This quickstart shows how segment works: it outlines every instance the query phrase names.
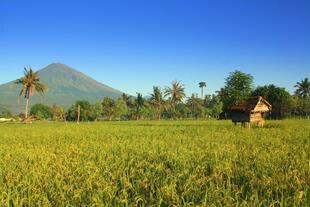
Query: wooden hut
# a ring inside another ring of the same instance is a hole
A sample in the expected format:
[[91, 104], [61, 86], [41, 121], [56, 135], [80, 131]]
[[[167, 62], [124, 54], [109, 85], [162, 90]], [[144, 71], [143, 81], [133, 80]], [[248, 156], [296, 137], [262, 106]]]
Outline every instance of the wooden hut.
[[252, 123], [253, 124], [257, 124], [259, 126], [263, 126], [264, 124], [264, 114], [269, 111], [271, 110], [272, 106], [268, 103], [269, 102], [260, 96], [256, 96], [258, 97], [252, 97], [248, 99], [247, 100], [234, 105], [231, 109], [231, 114], [232, 122], [236, 124], [240, 122], [246, 127], [250, 127]]

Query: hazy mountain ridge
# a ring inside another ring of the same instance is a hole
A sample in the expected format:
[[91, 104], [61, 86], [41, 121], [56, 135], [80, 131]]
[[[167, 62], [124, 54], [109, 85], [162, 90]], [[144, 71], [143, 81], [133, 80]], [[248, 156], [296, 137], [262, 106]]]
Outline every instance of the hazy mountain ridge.
[[[122, 92], [99, 82], [84, 74], [64, 64], [58, 63], [53, 63], [42, 69], [38, 71], [40, 80], [48, 86], [48, 90], [46, 92], [43, 97], [36, 94], [31, 98], [31, 104], [40, 103], [51, 105], [55, 104], [60, 105], [66, 108], [73, 104], [76, 100], [85, 99], [91, 102], [95, 102], [101, 100], [103, 97], [108, 96], [115, 98], [121, 96]], [[15, 80], [5, 84], [0, 85], [0, 108], [6, 108], [14, 112], [19, 112], [22, 110], [24, 103], [23, 97], [20, 98], [20, 102], [18, 104], [18, 97], [21, 87], [14, 84]]]

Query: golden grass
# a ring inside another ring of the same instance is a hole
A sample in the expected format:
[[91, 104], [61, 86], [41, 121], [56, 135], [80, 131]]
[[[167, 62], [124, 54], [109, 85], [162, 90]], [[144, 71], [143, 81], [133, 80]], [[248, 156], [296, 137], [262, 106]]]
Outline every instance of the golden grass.
[[284, 121], [267, 121], [266, 128], [245, 129], [226, 121], [145, 121], [86, 123], [36, 123], [28, 125], [10, 124], [0, 124], [0, 206], [310, 206], [310, 120], [286, 120]]

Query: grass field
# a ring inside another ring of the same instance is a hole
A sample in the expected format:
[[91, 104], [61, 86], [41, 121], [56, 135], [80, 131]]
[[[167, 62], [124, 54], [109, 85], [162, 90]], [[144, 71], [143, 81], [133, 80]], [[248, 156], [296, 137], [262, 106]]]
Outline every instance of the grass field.
[[228, 121], [145, 121], [86, 123], [78, 125], [74, 123], [36, 123], [27, 125], [13, 124], [0, 124], [0, 206], [310, 206], [310, 120], [287, 120], [283, 121], [268, 121], [266, 128], [245, 129], [239, 126], [234, 126]]

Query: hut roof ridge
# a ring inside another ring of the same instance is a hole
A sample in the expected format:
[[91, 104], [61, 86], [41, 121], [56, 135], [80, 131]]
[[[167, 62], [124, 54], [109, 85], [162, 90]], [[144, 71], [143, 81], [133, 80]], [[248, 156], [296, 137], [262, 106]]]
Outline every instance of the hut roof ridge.
[[253, 96], [244, 101], [242, 101], [233, 105], [231, 109], [234, 111], [246, 111], [250, 112], [250, 111], [254, 110], [258, 103], [263, 102], [269, 107], [267, 108], [271, 108], [271, 104], [267, 103], [269, 102], [261, 96]]

